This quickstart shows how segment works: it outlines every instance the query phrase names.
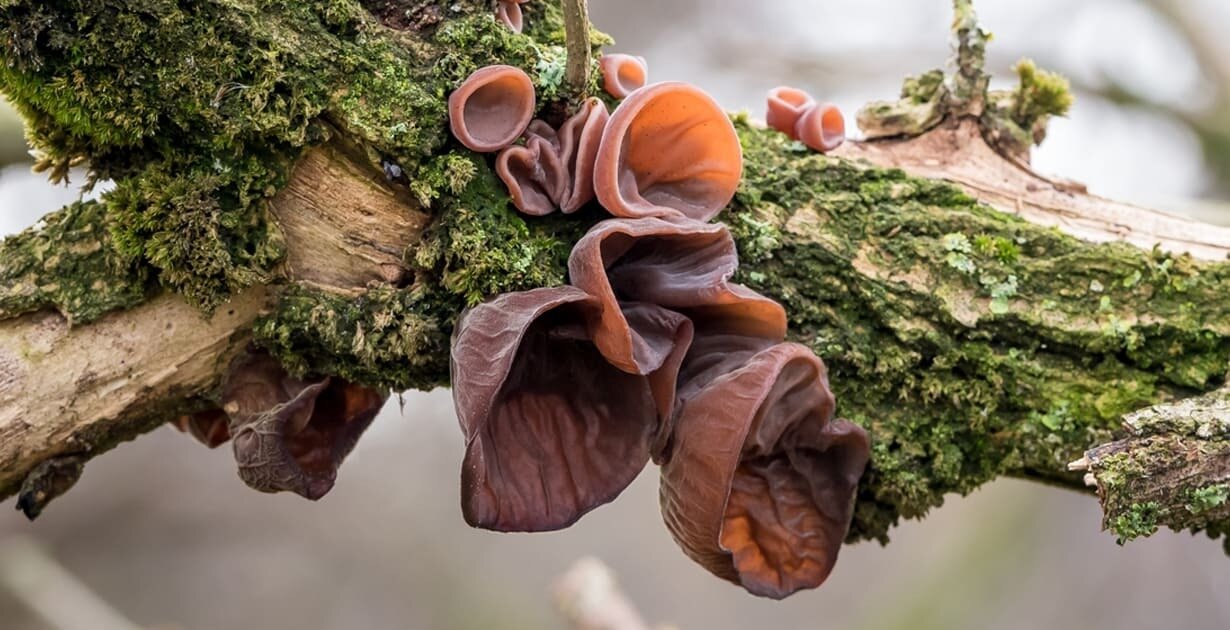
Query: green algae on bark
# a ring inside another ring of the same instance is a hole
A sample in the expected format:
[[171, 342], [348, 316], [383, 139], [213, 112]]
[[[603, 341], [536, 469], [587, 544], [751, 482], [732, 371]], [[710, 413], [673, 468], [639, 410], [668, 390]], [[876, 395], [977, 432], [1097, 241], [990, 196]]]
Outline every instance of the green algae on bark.
[[790, 315], [793, 338], [812, 347], [827, 363], [841, 414], [870, 429], [874, 455], [860, 497], [851, 538], [884, 538], [899, 516], [916, 517], [941, 504], [946, 493], [966, 493], [1000, 474], [1020, 475], [1079, 485], [1065, 466], [1088, 447], [1113, 438], [1123, 414], [1156, 402], [1214, 388], [1225, 378], [1230, 356], [1230, 263], [1207, 263], [1119, 244], [1090, 244], [982, 206], [951, 185], [802, 151], [782, 136], [738, 122], [746, 157], [745, 179], [732, 208], [720, 218], [735, 229], [743, 261], [738, 279], [782, 302]]
[[[1131, 413], [1124, 418], [1125, 438], [1089, 450], [1071, 467], [1089, 473], [1088, 478], [1096, 487], [1104, 512], [1103, 526], [1116, 535], [1121, 544], [1136, 538], [1150, 535], [1162, 525], [1176, 531], [1202, 531], [1213, 539], [1230, 533], [1230, 389], [1222, 389], [1202, 396], [1153, 406]], [[1230, 536], [1223, 545], [1230, 554]]]
[[0, 240], [0, 320], [47, 308], [57, 309], [71, 324], [84, 324], [96, 319], [108, 311], [130, 307], [143, 301], [152, 288], [149, 269], [119, 254], [100, 220], [103, 206], [96, 202], [78, 202], [46, 216], [35, 226], [19, 234]]

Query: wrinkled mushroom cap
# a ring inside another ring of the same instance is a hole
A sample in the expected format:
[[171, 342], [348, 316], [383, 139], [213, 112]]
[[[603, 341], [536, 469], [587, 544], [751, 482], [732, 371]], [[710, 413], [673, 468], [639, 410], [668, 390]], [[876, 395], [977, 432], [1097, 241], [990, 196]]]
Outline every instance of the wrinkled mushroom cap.
[[824, 153], [834, 150], [840, 146], [845, 140], [845, 125], [844, 118], [840, 110], [835, 105], [824, 103], [812, 107], [803, 114], [796, 123], [794, 137], [812, 149]]
[[651, 85], [631, 93], [613, 113], [603, 135], [596, 162], [594, 184], [598, 199], [607, 210], [618, 217], [680, 216], [705, 221], [719, 213], [734, 196], [742, 174], [742, 153], [737, 134], [728, 116], [710, 96], [694, 86], [675, 81]]
[[533, 116], [536, 107], [535, 92], [531, 79], [524, 71], [508, 65], [495, 65], [482, 68], [474, 72], [449, 96], [449, 115], [452, 134], [466, 147], [479, 152], [494, 152], [512, 144], [525, 131]]
[[[781, 599], [801, 589], [818, 587], [832, 571], [852, 517], [855, 491], [870, 452], [866, 432], [851, 423], [832, 420], [834, 405], [823, 364], [804, 346], [782, 343], [747, 357], [750, 348], [739, 351], [738, 343], [728, 338], [696, 350], [707, 356], [698, 372], [690, 352], [681, 379], [712, 378], [685, 400], [676, 420], [673, 455], [662, 468], [661, 507], [669, 530], [687, 555], [718, 576], [745, 587], [752, 594]], [[729, 373], [725, 369], [745, 361]]]
[[573, 285], [598, 298], [604, 305], [592, 329], [594, 341], [610, 361], [626, 371], [639, 371], [660, 361], [674, 349], [649, 346], [626, 323], [618, 302], [629, 301], [651, 303], [679, 312], [706, 323], [715, 318], [723, 319], [746, 335], [779, 340], [785, 336], [787, 322], [784, 310], [775, 302], [728, 281], [737, 269], [737, 251], [729, 230], [723, 225], [684, 220], [669, 221], [655, 218], [639, 219], [612, 219], [598, 223], [574, 247], [569, 259], [569, 277]]
[[[469, 525], [500, 531], [546, 531], [567, 527], [589, 511], [615, 498], [636, 476], [649, 460], [650, 444], [660, 424], [647, 376], [627, 373], [611, 366], [589, 339], [583, 322], [590, 310], [598, 308], [596, 300], [579, 289], [565, 286], [502, 295], [465, 313], [458, 324], [451, 355], [452, 384], [458, 419], [467, 442], [462, 472], [462, 510]], [[663, 309], [646, 305], [653, 317], [670, 317]]]
[[496, 159], [496, 172], [507, 188], [514, 205], [520, 212], [532, 216], [547, 216], [556, 210], [557, 202], [565, 193], [567, 173], [558, 156], [556, 147], [546, 138], [538, 135], [531, 135], [524, 146], [511, 146], [502, 150]]
[[766, 122], [769, 127], [786, 134], [791, 137], [797, 139], [795, 128], [798, 121], [806, 111], [815, 105], [815, 101], [807, 92], [795, 88], [782, 86], [770, 91], [767, 98], [767, 107]]
[[583, 103], [578, 112], [569, 118], [557, 132], [542, 120], [534, 120], [527, 128], [525, 146], [510, 146], [501, 151], [496, 162], [496, 172], [508, 189], [514, 204], [522, 213], [533, 216], [544, 216], [558, 209], [565, 213], [575, 212], [594, 198], [593, 169], [603, 130], [609, 117], [605, 105], [598, 98], [590, 98]]
[[647, 64], [644, 58], [625, 54], [604, 54], [600, 61], [600, 67], [603, 78], [603, 86], [606, 92], [615, 98], [621, 99], [646, 85], [648, 78]]

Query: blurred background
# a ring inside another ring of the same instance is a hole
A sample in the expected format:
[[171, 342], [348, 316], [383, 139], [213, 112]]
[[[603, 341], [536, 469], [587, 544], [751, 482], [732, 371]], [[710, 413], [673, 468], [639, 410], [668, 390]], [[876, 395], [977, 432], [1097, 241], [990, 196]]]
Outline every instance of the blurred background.
[[[548, 596], [549, 583], [579, 557], [594, 554], [615, 569], [627, 594], [649, 620], [683, 629], [1228, 628], [1230, 620], [1230, 561], [1213, 541], [1167, 531], [1121, 548], [1099, 528], [1099, 506], [1087, 496], [1011, 480], [999, 481], [895, 530], [887, 548], [869, 542], [845, 548], [834, 576], [821, 588], [779, 603], [756, 599], [708, 574], [679, 553], [657, 514], [657, 471], [650, 468], [613, 504], [597, 510], [565, 533], [503, 536], [468, 529], [458, 510], [459, 464], [463, 447], [448, 392], [409, 393], [389, 405], [343, 468], [336, 489], [320, 503], [250, 492], [238, 479], [227, 447], [211, 452], [167, 427], [90, 463], [82, 481], [32, 525], [14, 510], [0, 514], [0, 629], [57, 630], [64, 628], [303, 629], [549, 629], [562, 627]], [[1230, 224], [1230, 40], [1230, 4], [1222, 0], [977, 0], [983, 22], [995, 35], [988, 67], [1007, 86], [1014, 61], [1025, 55], [1072, 78], [1079, 99], [1069, 119], [1053, 121], [1049, 140], [1034, 156], [1038, 170], [1086, 182], [1095, 193]], [[646, 56], [653, 80], [678, 79], [700, 84], [726, 105], [762, 116], [764, 92], [778, 84], [793, 84], [842, 106], [849, 120], [864, 101], [895, 97], [904, 76], [941, 65], [948, 55], [948, 0], [590, 0], [593, 21], [619, 41], [616, 50]], [[0, 235], [21, 230], [81, 193], [74, 187], [56, 188], [30, 173], [18, 120], [0, 104]], [[60, 615], [60, 623], [34, 612], [41, 606]]]

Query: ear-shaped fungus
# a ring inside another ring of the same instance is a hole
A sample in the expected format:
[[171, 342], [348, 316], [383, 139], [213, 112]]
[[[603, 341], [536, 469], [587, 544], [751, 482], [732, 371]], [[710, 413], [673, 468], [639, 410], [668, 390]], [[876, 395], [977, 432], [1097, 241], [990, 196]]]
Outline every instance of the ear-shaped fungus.
[[598, 199], [609, 212], [619, 217], [680, 216], [705, 222], [722, 210], [733, 198], [742, 173], [742, 153], [737, 134], [728, 116], [710, 96], [695, 86], [676, 82], [653, 84], [633, 92], [615, 110], [604, 132], [595, 167], [594, 184]]
[[800, 118], [815, 105], [815, 101], [807, 92], [794, 88], [782, 86], [772, 90], [768, 93], [766, 122], [769, 127], [797, 139], [795, 128]]
[[868, 436], [859, 426], [833, 419], [834, 405], [823, 363], [807, 348], [794, 344], [778, 344], [763, 350], [764, 343], [734, 336], [699, 337], [683, 367], [681, 396], [684, 400], [674, 431], [673, 453], [662, 469], [661, 506], [668, 529], [686, 553], [717, 576], [743, 586], [753, 594], [780, 599], [802, 589], [820, 586], [832, 569], [852, 518], [854, 495], [869, 454]]
[[228, 425], [229, 419], [221, 409], [212, 409], [176, 418], [171, 424], [182, 432], [187, 433], [209, 448], [214, 449], [230, 440]]
[[605, 106], [597, 97], [585, 100], [580, 110], [566, 121], [557, 133], [545, 121], [533, 120], [526, 133], [527, 139], [525, 146], [511, 146], [503, 150], [497, 158], [496, 171], [509, 190], [515, 206], [523, 213], [539, 217], [548, 214], [559, 208], [565, 213], [575, 212], [594, 198], [593, 169], [603, 130], [609, 117]]
[[531, 79], [524, 71], [508, 65], [495, 65], [481, 68], [473, 73], [448, 98], [451, 132], [466, 147], [479, 152], [494, 152], [512, 144], [528, 127], [536, 107], [535, 92]]
[[498, 0], [496, 10], [496, 19], [504, 24], [514, 32], [520, 34], [523, 29], [523, 14], [520, 5], [529, 0]]
[[617, 99], [623, 99], [636, 90], [645, 86], [648, 79], [647, 63], [643, 57], [621, 54], [607, 54], [600, 58], [600, 67], [603, 78], [603, 86], [606, 92]]
[[[644, 219], [612, 219], [597, 224], [575, 245], [569, 260], [569, 273], [572, 284], [601, 301], [602, 308], [588, 320], [593, 341], [609, 362], [628, 372], [648, 374], [662, 418], [669, 420], [673, 415], [679, 365], [696, 332], [691, 325], [672, 339], [643, 337], [646, 327], [630, 320], [628, 304], [653, 304], [683, 315], [706, 330], [776, 341], [784, 339], [787, 323], [785, 313], [779, 304], [728, 280], [737, 268], [737, 249], [726, 226], [682, 219], [668, 220], [648, 218]], [[669, 421], [663, 423], [654, 441], [654, 460], [663, 458], [670, 433]]]
[[843, 115], [836, 106], [828, 103], [823, 103], [812, 107], [800, 117], [795, 126], [794, 137], [813, 150], [825, 153], [836, 149], [845, 141], [845, 124]]
[[268, 354], [254, 353], [235, 360], [223, 388], [223, 410], [229, 418], [229, 429], [240, 476], [250, 487], [265, 492], [291, 491], [313, 501], [323, 497], [334, 485], [338, 468], [386, 401], [387, 395], [365, 387], [329, 377], [311, 384], [292, 377]]
[[[658, 432], [660, 421], [648, 377], [614, 368], [590, 340], [585, 324], [601, 306], [597, 299], [576, 288], [567, 286], [502, 295], [467, 312], [458, 324], [452, 347], [452, 379], [455, 405], [467, 445], [462, 474], [462, 509], [468, 524], [498, 531], [545, 531], [566, 527], [594, 508], [614, 499], [635, 477], [649, 460], [651, 442]], [[672, 339], [689, 325], [685, 317], [653, 305], [636, 305], [628, 319], [645, 337]]]

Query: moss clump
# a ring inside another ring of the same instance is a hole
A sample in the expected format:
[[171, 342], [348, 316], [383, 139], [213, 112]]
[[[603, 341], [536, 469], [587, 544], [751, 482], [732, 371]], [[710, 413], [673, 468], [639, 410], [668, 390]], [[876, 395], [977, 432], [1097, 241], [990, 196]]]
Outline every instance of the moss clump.
[[287, 369], [298, 374], [333, 375], [378, 388], [428, 390], [447, 383], [450, 325], [451, 313], [432, 312], [433, 301], [421, 291], [384, 288], [370, 290], [356, 297], [342, 296], [293, 286], [281, 296], [274, 312], [258, 321], [254, 329], [255, 343], [272, 352]]
[[126, 308], [142, 302], [152, 288], [150, 269], [121, 254], [104, 228], [101, 216], [104, 206], [95, 202], [78, 202], [44, 217], [38, 225], [20, 234], [0, 240], [0, 320], [46, 308], [55, 308], [73, 324], [89, 323], [110, 310]]
[[236, 169], [225, 166], [234, 162], [198, 163], [172, 169], [166, 164], [152, 165], [137, 176], [121, 180], [106, 202], [110, 212], [106, 220], [118, 252], [136, 264], [144, 261], [160, 271], [161, 282], [207, 310], [216, 307], [230, 295], [256, 283], [270, 281], [272, 268], [285, 252], [281, 238], [257, 202], [275, 193], [283, 178], [282, 171], [265, 167], [264, 161], [255, 158]]
[[471, 174], [462, 189], [451, 194], [439, 209], [438, 218], [422, 242], [416, 246], [408, 261], [418, 270], [420, 279], [438, 284], [442, 295], [454, 299], [458, 311], [501, 293], [562, 284], [565, 279], [566, 260], [572, 243], [576, 242], [595, 218], [587, 215], [558, 216], [527, 220], [511, 207], [506, 189], [490, 169], [476, 158], [470, 156], [471, 165], [461, 170]]
[[[430, 29], [398, 31], [385, 27], [356, 0], [335, 0], [325, 3], [241, 0], [189, 4], [172, 0], [97, 0], [40, 2], [8, 0], [0, 4], [0, 89], [27, 118], [31, 140], [42, 156], [39, 167], [60, 174], [72, 163], [88, 162], [94, 178], [116, 180], [116, 190], [103, 198], [98, 218], [130, 263], [153, 268], [157, 281], [209, 309], [246, 286], [269, 278], [281, 251], [276, 232], [268, 224], [264, 204], [285, 181], [289, 168], [304, 148], [327, 141], [338, 131], [366, 151], [377, 168], [382, 160], [397, 164], [407, 173], [417, 173], [447, 142], [446, 93], [481, 64], [506, 63], [527, 69], [544, 88], [551, 78], [538, 71], [564, 38], [558, 6], [534, 7], [531, 33], [517, 36], [494, 22], [489, 2], [479, 0], [417, 1], [405, 10], [420, 16], [448, 16]], [[431, 198], [433, 189], [415, 191]]]
[[1165, 517], [1160, 505], [1155, 502], [1147, 502], [1132, 505], [1128, 510], [1111, 521], [1109, 528], [1117, 537], [1117, 541], [1120, 545], [1137, 538], [1150, 536], [1157, 532], [1159, 519]]
[[861, 492], [851, 537], [882, 539], [899, 516], [916, 517], [942, 502], [946, 493], [965, 493], [1002, 474], [1072, 480], [1065, 467], [1087, 448], [1114, 438], [1124, 414], [1164, 399], [1218, 386], [1230, 361], [1230, 304], [1218, 297], [1230, 294], [1230, 264], [1208, 264], [1116, 244], [1092, 245], [982, 206], [950, 185], [814, 154], [794, 152], [782, 135], [753, 128], [740, 118], [737, 122], [746, 158], [745, 179], [731, 209], [720, 218], [733, 227], [744, 260], [737, 279], [782, 302], [791, 318], [792, 338], [813, 348], [827, 363], [841, 414], [868, 428], [873, 438], [872, 461]]
[[1039, 69], [1032, 60], [1022, 59], [1014, 68], [1018, 76], [1018, 86], [1010, 91], [993, 91], [988, 94], [987, 108], [982, 117], [984, 134], [992, 145], [1014, 154], [1025, 155], [1033, 145], [1041, 144], [1045, 140], [1047, 128], [1051, 116], [1066, 116], [1073, 103], [1073, 96], [1067, 79], [1055, 73]]

